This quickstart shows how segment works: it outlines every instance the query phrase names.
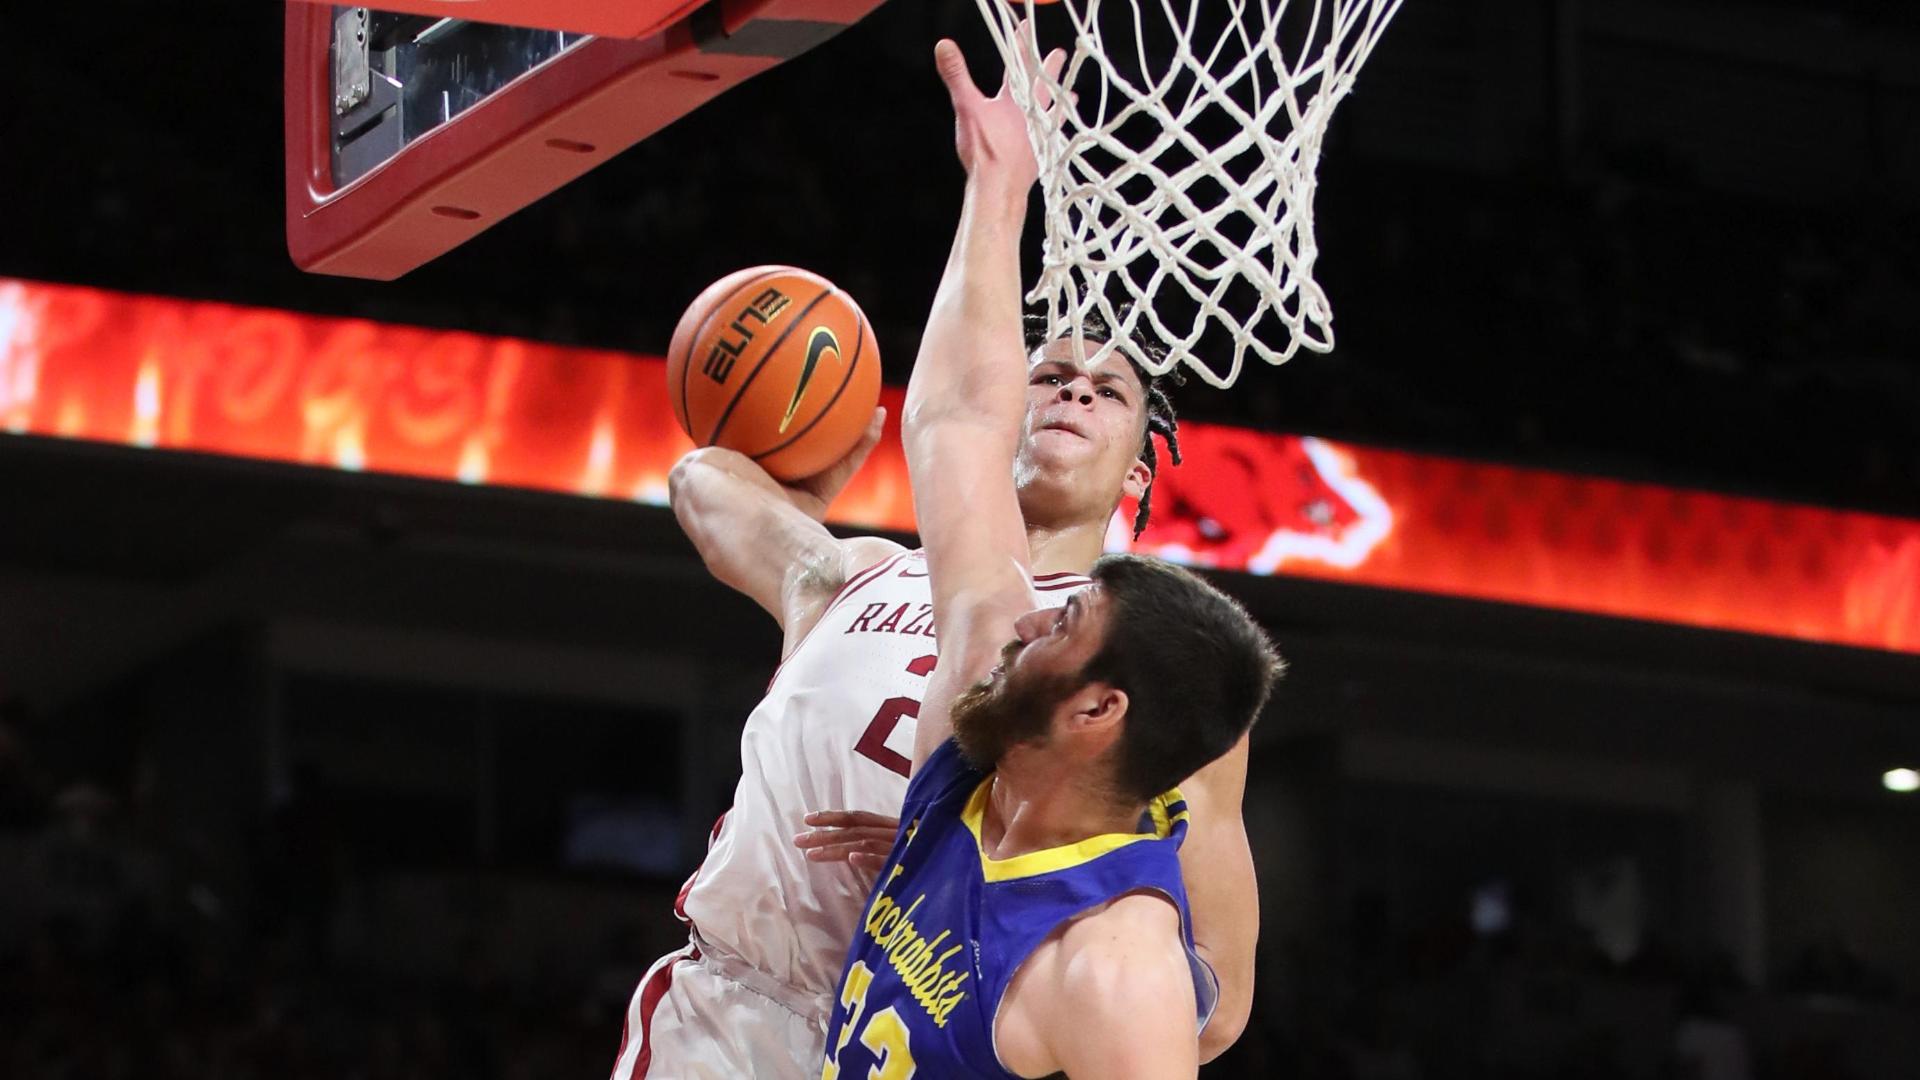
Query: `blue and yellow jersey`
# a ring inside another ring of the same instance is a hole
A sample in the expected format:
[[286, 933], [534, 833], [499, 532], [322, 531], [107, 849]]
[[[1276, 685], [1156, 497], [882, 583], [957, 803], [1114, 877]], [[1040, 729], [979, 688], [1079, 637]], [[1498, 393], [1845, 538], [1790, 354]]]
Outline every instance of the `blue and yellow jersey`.
[[850, 947], [844, 978], [829, 1027], [824, 1080], [906, 1080], [910, 1077], [1012, 1077], [996, 1057], [993, 1026], [1001, 998], [1026, 957], [1068, 919], [1131, 892], [1155, 889], [1178, 907], [1199, 1006], [1195, 1029], [1205, 1025], [1217, 998], [1217, 981], [1193, 949], [1190, 914], [1177, 856], [1187, 825], [1186, 807], [1176, 790], [1154, 801], [1135, 833], [1101, 835], [1067, 846], [997, 860], [986, 857], [980, 837], [990, 777], [968, 764], [950, 740], [933, 753], [911, 780], [901, 816], [902, 826]]

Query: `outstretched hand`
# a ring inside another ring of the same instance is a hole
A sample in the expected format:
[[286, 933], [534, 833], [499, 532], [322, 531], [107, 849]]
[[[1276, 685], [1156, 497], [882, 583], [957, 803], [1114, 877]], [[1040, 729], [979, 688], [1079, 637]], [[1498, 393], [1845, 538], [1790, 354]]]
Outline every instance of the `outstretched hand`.
[[869, 424], [858, 443], [838, 461], [816, 474], [783, 484], [796, 506], [816, 520], [823, 520], [829, 506], [865, 462], [882, 437], [887, 413], [885, 407], [876, 407]]
[[816, 862], [844, 862], [868, 875], [875, 875], [884, 865], [898, 831], [899, 819], [868, 812], [836, 810], [810, 813], [803, 820], [811, 829], [794, 837], [794, 845], [803, 850], [807, 859]]
[[[1005, 76], [998, 92], [990, 99], [976, 85], [958, 46], [951, 39], [944, 39], [935, 46], [936, 68], [948, 91], [956, 116], [956, 149], [959, 160], [970, 176], [997, 175], [1024, 192], [1037, 180], [1038, 168], [1029, 139], [1027, 117], [1013, 98]], [[1066, 58], [1065, 50], [1055, 49], [1036, 65], [1027, 50], [1020, 50], [1021, 62], [1028, 64], [1039, 109], [1051, 108], [1050, 84], [1058, 77]], [[1014, 35], [1021, 44], [1029, 40], [1024, 22]]]

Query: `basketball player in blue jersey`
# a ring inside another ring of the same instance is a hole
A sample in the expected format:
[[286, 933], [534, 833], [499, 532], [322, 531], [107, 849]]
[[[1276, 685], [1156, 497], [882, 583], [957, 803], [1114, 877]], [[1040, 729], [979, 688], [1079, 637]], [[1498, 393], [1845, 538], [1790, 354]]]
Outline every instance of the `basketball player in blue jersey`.
[[1028, 364], [1021, 333], [1018, 244], [1035, 171], [1023, 117], [1004, 91], [990, 100], [976, 88], [955, 45], [942, 41], [936, 59], [957, 113], [957, 151], [969, 177], [957, 236], [909, 384], [903, 434], [942, 648], [920, 711], [902, 823], [855, 935], [829, 1031], [824, 1077], [1194, 1077], [1200, 1064], [1199, 1035], [1214, 1008], [1215, 977], [1196, 954], [1178, 852], [1189, 814], [1173, 786], [1241, 745], [1281, 667], [1269, 641], [1239, 606], [1190, 573], [1154, 559], [1107, 555], [1092, 567], [1093, 584], [1057, 609], [1040, 604], [1029, 569], [1033, 555], [1014, 482], [1026, 429]]

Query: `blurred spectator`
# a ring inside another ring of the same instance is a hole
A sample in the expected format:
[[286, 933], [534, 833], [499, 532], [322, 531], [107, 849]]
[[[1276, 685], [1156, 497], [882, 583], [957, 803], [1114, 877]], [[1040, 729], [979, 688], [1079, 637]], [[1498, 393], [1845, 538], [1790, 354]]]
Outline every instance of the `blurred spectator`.
[[1791, 993], [1813, 996], [1825, 996], [1863, 1000], [1877, 1000], [1893, 996], [1894, 986], [1890, 977], [1869, 967], [1844, 940], [1836, 936], [1808, 946], [1800, 952], [1781, 978], [1781, 988]]
[[292, 933], [316, 968], [324, 969], [331, 959], [335, 918], [347, 854], [337, 823], [338, 808], [321, 773], [305, 762], [296, 769], [288, 795], [270, 812], [256, 870], [257, 901], [254, 906], [265, 934]]
[[1699, 982], [1688, 987], [1682, 1000], [1672, 1048], [1675, 1080], [1752, 1080], [1751, 1054], [1747, 1038], [1741, 1028], [1729, 1020], [1718, 990]]

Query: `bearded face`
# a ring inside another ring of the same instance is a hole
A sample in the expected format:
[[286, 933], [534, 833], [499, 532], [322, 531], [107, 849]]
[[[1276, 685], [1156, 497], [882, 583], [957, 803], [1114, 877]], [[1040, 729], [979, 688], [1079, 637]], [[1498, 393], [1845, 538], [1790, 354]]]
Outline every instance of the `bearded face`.
[[1086, 683], [1081, 673], [1032, 672], [1015, 668], [1011, 660], [1021, 647], [1017, 641], [1006, 648], [1002, 665], [994, 676], [971, 687], [956, 700], [951, 710], [951, 720], [960, 750], [969, 763], [979, 770], [992, 770], [1014, 746], [1047, 738], [1055, 708]]

